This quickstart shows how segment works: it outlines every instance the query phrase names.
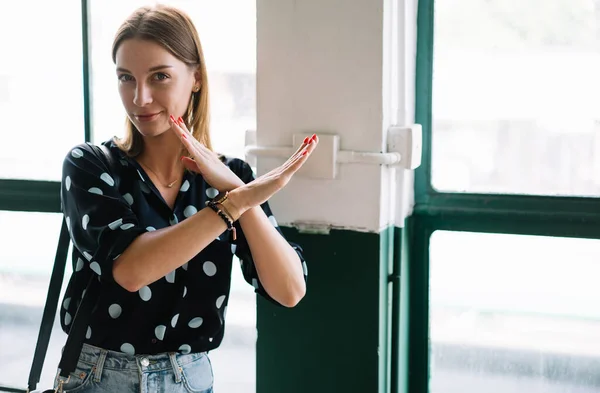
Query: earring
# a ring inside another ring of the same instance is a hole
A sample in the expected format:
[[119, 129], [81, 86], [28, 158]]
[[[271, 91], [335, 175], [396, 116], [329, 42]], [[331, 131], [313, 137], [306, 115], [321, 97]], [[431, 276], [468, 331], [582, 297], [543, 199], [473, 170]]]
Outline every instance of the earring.
[[197, 86], [194, 86], [193, 91], [193, 92], [197, 92], [201, 89]]

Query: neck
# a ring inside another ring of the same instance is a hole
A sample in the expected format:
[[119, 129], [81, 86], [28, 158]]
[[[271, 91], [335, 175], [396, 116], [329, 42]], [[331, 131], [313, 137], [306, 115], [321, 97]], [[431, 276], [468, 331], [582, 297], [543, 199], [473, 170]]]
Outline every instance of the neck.
[[144, 137], [144, 147], [142, 152], [137, 158], [138, 162], [147, 167], [164, 182], [171, 182], [180, 177], [184, 167], [180, 160], [181, 148], [182, 148], [181, 141], [174, 135], [170, 131], [154, 137]]

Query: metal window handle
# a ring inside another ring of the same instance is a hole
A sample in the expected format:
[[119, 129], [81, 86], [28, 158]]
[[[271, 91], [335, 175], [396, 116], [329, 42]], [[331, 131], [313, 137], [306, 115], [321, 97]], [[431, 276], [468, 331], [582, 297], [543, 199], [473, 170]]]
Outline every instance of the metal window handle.
[[[408, 127], [392, 127], [388, 130], [387, 147], [388, 152], [371, 152], [349, 151], [339, 149], [339, 136], [331, 134], [319, 134], [319, 148], [314, 151], [310, 159], [306, 162], [298, 173], [299, 176], [320, 179], [336, 179], [337, 164], [359, 164], [392, 166], [407, 169], [414, 169], [420, 165], [421, 159], [421, 147], [422, 133], [420, 125], [416, 124]], [[256, 166], [256, 157], [280, 158], [286, 159], [292, 155], [301, 142], [308, 134], [294, 134], [292, 146], [256, 146], [256, 131], [250, 130], [246, 132], [246, 145], [245, 149], [246, 159], [252, 166]]]

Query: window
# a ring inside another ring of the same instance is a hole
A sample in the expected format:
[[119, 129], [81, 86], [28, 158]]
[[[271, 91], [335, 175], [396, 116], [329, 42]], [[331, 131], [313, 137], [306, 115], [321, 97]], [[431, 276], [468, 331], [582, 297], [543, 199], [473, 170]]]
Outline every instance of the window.
[[[9, 12], [0, 12], [0, 34], [4, 37], [18, 37], [18, 39], [0, 39], [0, 49], [4, 55], [0, 67], [0, 115], [2, 119], [2, 142], [0, 146], [0, 179], [59, 180], [62, 167], [62, 160], [70, 148], [82, 139], [83, 135], [81, 14], [79, 1], [67, 0], [59, 4], [38, 0], [27, 2], [11, 2]], [[47, 17], [59, 13], [57, 17]], [[27, 14], [27, 22], [22, 18]]]
[[598, 29], [600, 25], [600, 3], [589, 0], [545, 0], [525, 1], [513, 0], [467, 1], [436, 1], [433, 72], [432, 134], [432, 186], [440, 191], [517, 194], [600, 196], [600, 110], [597, 104], [600, 100], [600, 51]]
[[506, 393], [530, 391], [566, 391], [589, 392], [597, 391], [600, 386], [597, 370], [600, 363], [600, 312], [597, 306], [600, 302], [600, 290], [597, 285], [597, 278], [600, 274], [600, 240], [463, 232], [437, 231], [431, 236], [430, 251], [430, 282], [429, 315], [431, 347], [430, 364], [431, 392], [463, 391], [467, 392], [499, 390]]
[[[33, 213], [0, 211], [0, 238], [14, 240], [9, 242], [3, 242], [0, 248], [0, 349], [0, 385], [22, 387], [26, 386], [35, 348], [48, 289], [49, 282], [60, 231], [62, 217], [57, 213]], [[61, 329], [57, 313], [39, 387], [46, 387], [52, 385], [60, 357], [61, 349], [65, 342], [67, 336]], [[67, 282], [72, 270], [68, 262], [62, 292], [66, 289]]]
[[594, 347], [600, 322], [597, 306], [600, 294], [594, 281], [600, 268], [600, 203], [599, 170], [600, 112], [596, 109], [598, 77], [593, 65], [600, 59], [597, 42], [600, 17], [600, 2], [589, 0], [531, 0], [448, 1], [420, 0], [418, 6], [416, 85], [416, 121], [423, 125], [423, 165], [415, 172], [415, 207], [407, 225], [408, 249], [404, 270], [404, 302], [400, 313], [407, 325], [403, 338], [408, 351], [404, 369], [409, 393], [431, 393], [495, 391], [509, 392], [596, 392], [600, 386], [598, 348]]

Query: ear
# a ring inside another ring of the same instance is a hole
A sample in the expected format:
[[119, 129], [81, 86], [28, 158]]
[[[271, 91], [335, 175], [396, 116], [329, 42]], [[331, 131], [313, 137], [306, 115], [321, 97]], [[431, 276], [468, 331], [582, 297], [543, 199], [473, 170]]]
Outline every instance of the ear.
[[200, 67], [198, 67], [194, 73], [195, 85], [199, 86], [201, 89], [202, 85], [202, 73], [200, 69]]

